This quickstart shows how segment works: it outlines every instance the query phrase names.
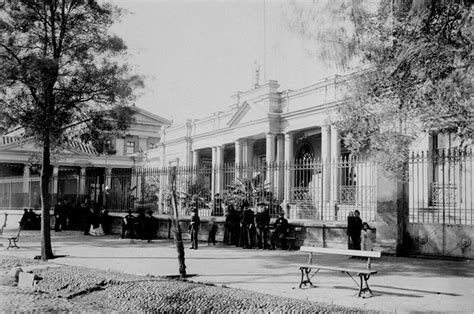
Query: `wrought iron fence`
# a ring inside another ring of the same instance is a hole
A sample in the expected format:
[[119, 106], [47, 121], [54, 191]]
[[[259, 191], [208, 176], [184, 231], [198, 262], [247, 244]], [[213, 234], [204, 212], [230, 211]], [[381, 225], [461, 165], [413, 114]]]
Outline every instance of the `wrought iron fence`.
[[473, 208], [473, 189], [474, 185], [473, 168], [473, 158], [472, 149], [466, 150], [451, 149], [447, 150], [441, 150], [435, 153], [429, 153], [423, 152], [411, 155], [409, 161], [409, 221], [416, 223], [437, 223], [450, 224], [473, 225], [474, 221]]
[[[201, 216], [222, 216], [230, 204], [239, 209], [246, 201], [251, 207], [263, 202], [267, 204], [271, 215], [275, 217], [282, 211], [287, 211], [290, 219], [336, 220], [345, 221], [350, 211], [359, 210], [363, 220], [374, 221], [376, 200], [375, 189], [375, 167], [373, 162], [344, 158], [339, 160], [325, 163], [314, 159], [297, 160], [290, 163], [264, 163], [205, 165], [198, 167], [175, 167], [178, 208], [181, 215], [189, 215], [192, 208], [197, 207]], [[71, 203], [77, 204], [85, 199], [108, 208], [112, 211], [122, 211], [143, 209], [165, 214], [171, 212], [170, 179], [171, 167], [158, 168], [115, 169], [109, 170], [92, 168], [80, 174], [60, 175], [52, 178], [51, 189], [57, 191], [53, 196], [53, 205], [57, 199], [66, 198]], [[6, 201], [14, 203], [16, 198], [15, 191], [25, 191], [21, 177], [7, 186], [0, 181], [0, 196], [5, 195], [0, 200], [0, 207], [16, 207]], [[30, 192], [30, 199], [39, 199], [39, 178], [35, 178], [33, 187], [25, 190]], [[288, 209], [281, 207], [288, 204]]]

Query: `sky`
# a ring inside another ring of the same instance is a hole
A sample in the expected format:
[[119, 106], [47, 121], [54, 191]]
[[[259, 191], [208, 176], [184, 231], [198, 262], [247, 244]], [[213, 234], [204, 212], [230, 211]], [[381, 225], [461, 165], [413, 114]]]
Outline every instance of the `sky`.
[[261, 67], [260, 83], [270, 79], [279, 81], [280, 90], [297, 89], [310, 85], [323, 78], [338, 72], [335, 68], [327, 67], [318, 60], [305, 40], [290, 29], [286, 20], [291, 11], [289, 0], [272, 1], [268, 0], [220, 0], [111, 0], [114, 4], [128, 11], [114, 27], [112, 31], [123, 38], [128, 47], [129, 54], [128, 61], [137, 73], [143, 76], [145, 81], [145, 89], [141, 91], [142, 96], [135, 102], [137, 106], [178, 123], [190, 119], [201, 118], [220, 110], [226, 110], [232, 103], [231, 96], [240, 91], [246, 91], [252, 88], [255, 78], [255, 63]]

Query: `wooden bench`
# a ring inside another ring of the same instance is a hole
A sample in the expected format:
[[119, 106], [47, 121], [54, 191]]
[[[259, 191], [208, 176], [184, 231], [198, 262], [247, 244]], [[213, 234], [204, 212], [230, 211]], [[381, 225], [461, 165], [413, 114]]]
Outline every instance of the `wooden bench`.
[[[340, 249], [338, 249], [302, 246], [299, 251], [309, 253], [309, 259], [307, 264], [298, 265], [301, 272], [301, 281], [299, 287], [300, 288], [309, 284], [312, 288], [314, 286], [310, 279], [317, 274], [321, 270], [337, 271], [345, 273], [354, 280], [359, 287], [358, 297], [359, 297], [365, 292], [372, 294], [372, 292], [368, 285], [368, 281], [371, 275], [377, 274], [376, 270], [371, 269], [371, 258], [381, 258], [381, 252]], [[313, 263], [313, 253], [329, 255], [343, 255], [357, 257], [367, 257], [367, 263], [365, 268], [340, 267], [333, 265], [324, 265]], [[360, 279], [360, 284], [353, 278], [351, 274], [357, 274]], [[315, 270], [314, 274], [310, 277], [311, 270]]]
[[7, 248], [7, 251], [10, 248], [15, 248], [19, 249], [18, 245], [17, 247], [17, 242], [19, 241], [20, 237], [20, 233], [22, 229], [22, 226], [20, 226], [17, 231], [16, 235], [7, 238], [9, 242], [9, 244]]

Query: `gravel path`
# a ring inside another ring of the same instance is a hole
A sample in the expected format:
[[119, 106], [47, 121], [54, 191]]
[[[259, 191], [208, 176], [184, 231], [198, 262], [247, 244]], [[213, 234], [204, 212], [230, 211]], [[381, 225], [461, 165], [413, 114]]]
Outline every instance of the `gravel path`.
[[272, 296], [260, 293], [165, 278], [135, 276], [116, 272], [106, 272], [88, 268], [64, 266], [62, 267], [46, 268], [47, 264], [39, 261], [25, 260], [0, 256], [2, 274], [13, 266], [44, 265], [44, 268], [34, 269], [34, 273], [42, 278], [34, 289], [20, 289], [2, 281], [0, 285], [0, 300], [7, 300], [6, 305], [0, 305], [0, 310], [7, 311], [15, 310], [22, 311], [33, 309], [44, 311], [56, 310], [73, 311], [131, 311], [216, 312], [295, 312], [358, 312], [358, 309], [348, 308], [332, 305], [307, 302], [300, 300]]

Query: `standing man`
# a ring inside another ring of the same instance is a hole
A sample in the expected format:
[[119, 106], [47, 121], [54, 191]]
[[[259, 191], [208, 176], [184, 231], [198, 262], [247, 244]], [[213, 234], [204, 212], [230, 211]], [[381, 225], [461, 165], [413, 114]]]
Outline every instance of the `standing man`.
[[191, 222], [189, 227], [191, 234], [191, 245], [192, 243], [191, 249], [198, 249], [198, 235], [200, 224], [200, 219], [198, 215], [198, 211], [197, 208], [194, 208], [191, 219]]
[[275, 249], [275, 245], [276, 239], [279, 239], [282, 247], [282, 249], [286, 249], [286, 239], [289, 226], [287, 219], [285, 219], [284, 214], [284, 212], [282, 211], [279, 218], [275, 221], [274, 228], [274, 233], [272, 234], [271, 241], [271, 250]]
[[354, 216], [352, 220], [352, 224], [348, 227], [348, 232], [352, 242], [354, 251], [355, 250], [361, 250], [361, 239], [362, 221], [360, 217], [360, 213], [358, 209], [354, 211]]
[[267, 204], [263, 202], [257, 204], [258, 208], [256, 213], [255, 220], [257, 230], [257, 244], [259, 249], [264, 249], [268, 248], [268, 233], [270, 221], [270, 216], [268, 211]]
[[252, 209], [251, 210], [250, 205], [248, 202], [244, 201], [242, 207], [244, 208], [242, 216], [242, 226], [241, 233], [242, 243], [242, 247], [247, 249], [252, 248], [253, 248], [254, 244], [255, 229], [254, 218], [254, 213]]
[[56, 232], [62, 231], [62, 228], [64, 225], [63, 221], [65, 208], [64, 207], [63, 201], [64, 200], [60, 199], [54, 208], [55, 223], [55, 227], [54, 228]]

